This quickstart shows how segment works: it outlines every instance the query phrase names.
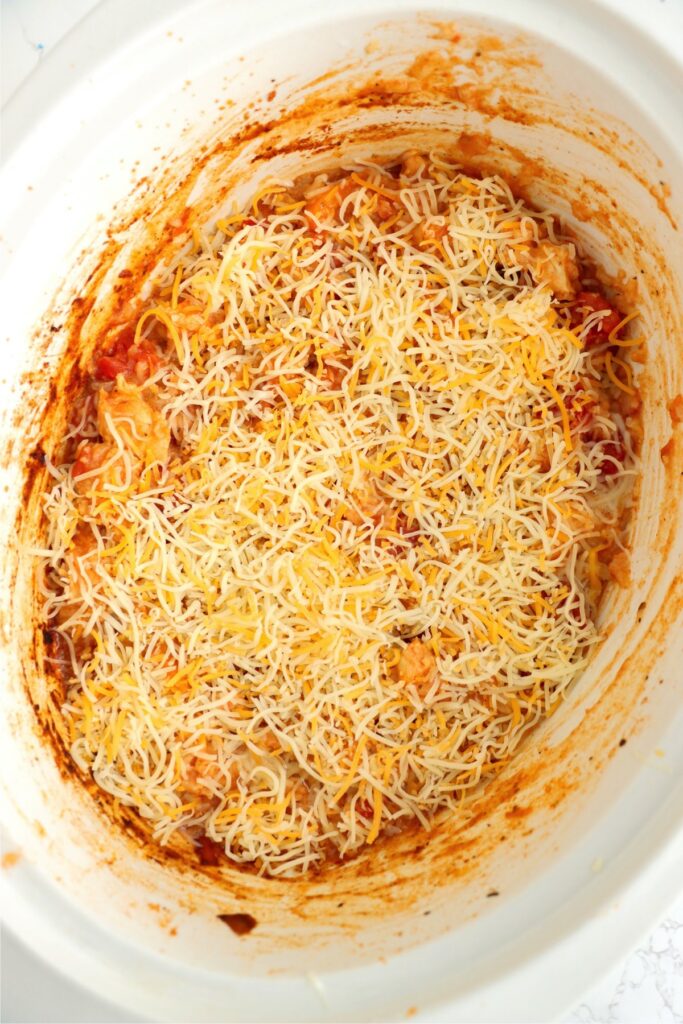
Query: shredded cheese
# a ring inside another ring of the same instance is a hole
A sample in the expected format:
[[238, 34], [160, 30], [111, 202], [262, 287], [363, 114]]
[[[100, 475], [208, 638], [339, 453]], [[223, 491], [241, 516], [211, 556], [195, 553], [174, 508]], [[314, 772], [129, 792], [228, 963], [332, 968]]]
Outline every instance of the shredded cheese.
[[[556, 706], [600, 639], [595, 619], [602, 586], [596, 554], [617, 538], [635, 467], [629, 440], [623, 470], [602, 476], [603, 446], [624, 427], [605, 400], [592, 443], [585, 444], [572, 414], [578, 382], [607, 394], [602, 367], [567, 328], [548, 285], [534, 280], [513, 254], [528, 245], [528, 228], [555, 238], [552, 216], [525, 208], [500, 177], [473, 179], [437, 154], [398, 179], [371, 163], [351, 166], [342, 206], [324, 216], [326, 179], [317, 179], [306, 195], [281, 182], [261, 188], [250, 207], [191, 229], [191, 239], [149, 281], [136, 333], [165, 352], [164, 365], [139, 387], [137, 410], [115, 413], [123, 382], [109, 383], [109, 440], [92, 423], [83, 435], [108, 451], [80, 478], [66, 459], [43, 502], [48, 525], [42, 593], [45, 614], [79, 650], [64, 707], [75, 762], [116, 799], [138, 810], [163, 844], [178, 830], [210, 836], [237, 863], [255, 863], [272, 875], [297, 875], [321, 863], [331, 850], [345, 858], [416, 817], [428, 829], [439, 813], [456, 812], [465, 796], [508, 761], [530, 729]], [[138, 452], [154, 431], [158, 444], [143, 467]], [[155, 417], [170, 429], [171, 447], [163, 458], [163, 433]], [[625, 386], [607, 360], [606, 372], [618, 389]]]

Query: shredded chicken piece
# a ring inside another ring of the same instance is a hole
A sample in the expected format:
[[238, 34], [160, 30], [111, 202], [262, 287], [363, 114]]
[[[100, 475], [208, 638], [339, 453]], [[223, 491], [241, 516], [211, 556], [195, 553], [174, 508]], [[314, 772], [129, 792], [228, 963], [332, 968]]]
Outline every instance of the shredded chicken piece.
[[278, 379], [278, 383], [281, 391], [293, 402], [299, 396], [303, 389], [303, 379], [292, 376], [287, 376], [281, 375]]
[[298, 780], [288, 790], [288, 795], [295, 800], [299, 807], [308, 809], [312, 806], [312, 796], [310, 788], [304, 780]]
[[312, 228], [327, 223], [338, 223], [342, 203], [348, 194], [356, 187], [349, 177], [334, 183], [326, 189], [309, 199], [304, 208], [304, 212]]
[[123, 458], [121, 450], [115, 444], [83, 442], [79, 447], [72, 471], [75, 487], [78, 493], [84, 495], [103, 489], [122, 489], [130, 483], [130, 468]]
[[170, 430], [164, 418], [148, 401], [143, 398], [138, 388], [133, 385], [127, 385], [120, 376], [116, 387], [112, 392], [100, 391], [98, 401], [98, 428], [103, 439], [114, 443], [127, 449], [146, 465], [166, 462], [170, 443]]
[[537, 284], [547, 285], [558, 299], [570, 299], [574, 297], [579, 281], [579, 272], [577, 264], [575, 247], [572, 243], [558, 244], [547, 241], [542, 241], [527, 249], [519, 247], [515, 252], [516, 262], [529, 271]]
[[209, 781], [220, 783], [222, 789], [229, 791], [232, 783], [232, 771], [228, 769], [227, 778], [225, 770], [216, 761], [190, 754], [184, 759], [183, 768], [183, 786], [184, 790], [214, 795]]
[[417, 177], [426, 166], [425, 156], [416, 150], [408, 150], [404, 155], [401, 162], [401, 174], [406, 177]]
[[420, 223], [413, 233], [413, 237], [418, 244], [428, 246], [441, 241], [448, 232], [448, 224]]
[[434, 679], [436, 668], [436, 658], [428, 645], [415, 637], [408, 645], [401, 654], [398, 666], [399, 677], [403, 682], [414, 685], [422, 696], [428, 691]]
[[90, 529], [80, 523], [74, 534], [67, 558], [71, 573], [78, 590], [84, 596], [92, 591], [92, 587], [97, 579], [96, 561], [94, 557], [96, 553], [97, 545], [95, 537]]
[[373, 480], [367, 478], [362, 487], [351, 492], [352, 505], [348, 506], [345, 512], [345, 518], [356, 525], [360, 525], [369, 520], [377, 522], [381, 519], [386, 507], [384, 500], [378, 493]]
[[631, 582], [630, 563], [630, 558], [628, 553], [624, 551], [620, 551], [612, 557], [608, 564], [608, 570], [614, 581], [620, 586], [624, 588], [629, 587]]

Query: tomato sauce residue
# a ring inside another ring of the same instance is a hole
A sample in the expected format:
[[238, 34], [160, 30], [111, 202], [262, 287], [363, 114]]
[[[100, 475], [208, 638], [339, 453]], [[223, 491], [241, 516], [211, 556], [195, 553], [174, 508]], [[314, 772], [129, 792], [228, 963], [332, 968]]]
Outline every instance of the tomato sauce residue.
[[207, 866], [215, 867], [225, 862], [225, 851], [223, 845], [219, 843], [204, 834], [197, 841], [197, 854], [201, 864]]
[[236, 935], [241, 936], [249, 934], [257, 925], [256, 919], [251, 915], [247, 913], [230, 913], [228, 914], [219, 914], [218, 918], [230, 928]]

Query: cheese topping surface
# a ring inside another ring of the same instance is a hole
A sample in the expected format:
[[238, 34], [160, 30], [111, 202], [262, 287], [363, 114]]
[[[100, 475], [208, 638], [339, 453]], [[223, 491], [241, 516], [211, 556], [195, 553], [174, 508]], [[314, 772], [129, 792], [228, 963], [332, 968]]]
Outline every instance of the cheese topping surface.
[[174, 259], [158, 266], [142, 292], [139, 314], [132, 325], [115, 325], [93, 367], [93, 382], [44, 502], [47, 529], [42, 590], [46, 616], [70, 648], [65, 714], [74, 761], [109, 794], [140, 812], [163, 844], [176, 830], [219, 846], [230, 859], [275, 875], [295, 875], [353, 853], [416, 820], [425, 828], [508, 762], [530, 729], [553, 711], [599, 641], [596, 614], [605, 583], [624, 568], [623, 520], [637, 464], [623, 403], [637, 403], [622, 315], [586, 280], [573, 243], [560, 235], [553, 215], [528, 209], [499, 177], [472, 179], [443, 157], [407, 153], [399, 166], [354, 165], [337, 178], [268, 185], [251, 205], [179, 237]]

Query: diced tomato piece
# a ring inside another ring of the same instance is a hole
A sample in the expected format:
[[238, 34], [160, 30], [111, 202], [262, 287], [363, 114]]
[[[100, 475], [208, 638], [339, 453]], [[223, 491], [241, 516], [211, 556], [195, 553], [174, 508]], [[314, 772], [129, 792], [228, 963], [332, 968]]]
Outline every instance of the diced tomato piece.
[[595, 403], [592, 399], [586, 397], [584, 385], [579, 381], [575, 386], [573, 394], [566, 395], [564, 399], [569, 418], [570, 429], [581, 431], [586, 429], [592, 422], [594, 413]]
[[373, 810], [372, 806], [368, 800], [361, 798], [356, 802], [356, 809], [358, 816], [364, 819], [371, 819], [373, 815]]
[[573, 326], [582, 325], [588, 317], [597, 312], [606, 313], [588, 331], [584, 337], [585, 347], [590, 348], [607, 342], [611, 333], [616, 329], [624, 316], [601, 293], [584, 291], [579, 293], [571, 305], [571, 321]]
[[593, 411], [594, 407], [593, 403], [589, 403], [581, 408], [578, 408], [569, 413], [570, 430], [577, 430], [580, 432], [589, 427], [593, 419]]
[[[320, 378], [323, 381], [329, 386], [331, 390], [337, 390], [341, 389], [342, 383], [346, 377], [348, 372], [348, 365], [339, 366], [330, 364], [324, 364]], [[341, 360], [344, 365], [349, 360]]]
[[401, 536], [412, 535], [408, 538], [412, 544], [416, 544], [418, 538], [419, 528], [417, 524], [414, 520], [409, 520], [405, 512], [399, 511], [396, 518], [396, 530]]
[[111, 381], [115, 380], [118, 374], [126, 372], [128, 363], [124, 360], [117, 356], [103, 355], [97, 361], [95, 367], [95, 375], [98, 379]]
[[127, 326], [121, 330], [114, 345], [111, 350], [110, 354], [124, 358], [129, 349], [133, 344], [135, 337], [135, 330], [133, 326]]
[[329, 256], [329, 264], [332, 269], [336, 269], [343, 265], [346, 260], [345, 256], [333, 242]]
[[198, 858], [203, 865], [212, 866], [219, 866], [225, 858], [225, 849], [223, 845], [217, 842], [206, 835], [201, 835], [197, 841], [197, 846]]
[[142, 384], [162, 366], [162, 361], [156, 350], [149, 342], [143, 341], [136, 345], [131, 344], [127, 337], [119, 339], [111, 352], [103, 355], [98, 358], [95, 365], [95, 375], [98, 379], [111, 381], [115, 380], [118, 374], [123, 374], [131, 383]]
[[622, 466], [626, 458], [626, 450], [623, 444], [618, 440], [604, 442], [602, 451], [603, 459], [600, 465], [600, 471], [603, 476], [609, 476], [616, 475]]

